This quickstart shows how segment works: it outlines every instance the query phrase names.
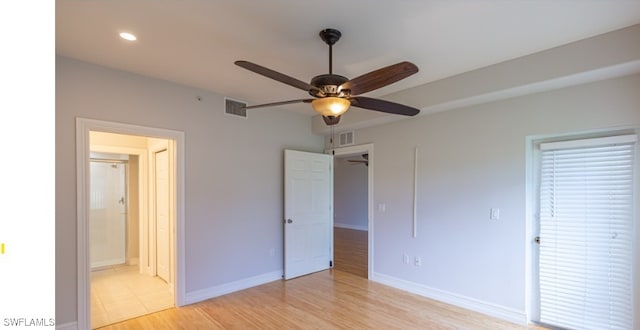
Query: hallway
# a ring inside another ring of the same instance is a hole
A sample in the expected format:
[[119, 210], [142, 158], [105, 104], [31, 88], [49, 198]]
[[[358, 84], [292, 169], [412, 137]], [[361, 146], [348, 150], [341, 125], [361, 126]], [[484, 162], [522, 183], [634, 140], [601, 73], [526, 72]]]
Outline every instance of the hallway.
[[334, 227], [334, 269], [344, 271], [364, 278], [368, 278], [368, 232], [366, 231]]

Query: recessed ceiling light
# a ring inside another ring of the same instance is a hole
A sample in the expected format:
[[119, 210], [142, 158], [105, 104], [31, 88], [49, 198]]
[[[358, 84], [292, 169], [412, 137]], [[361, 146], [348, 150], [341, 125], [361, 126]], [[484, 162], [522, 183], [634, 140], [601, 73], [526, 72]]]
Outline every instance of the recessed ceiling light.
[[130, 33], [126, 32], [123, 32], [119, 34], [121, 38], [130, 41], [134, 41], [138, 38], [136, 36]]

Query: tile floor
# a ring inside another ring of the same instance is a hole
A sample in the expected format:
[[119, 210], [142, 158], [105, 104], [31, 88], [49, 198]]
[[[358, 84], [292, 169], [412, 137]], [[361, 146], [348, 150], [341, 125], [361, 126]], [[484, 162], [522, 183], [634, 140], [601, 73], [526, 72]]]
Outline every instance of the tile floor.
[[91, 272], [91, 321], [93, 329], [143, 315], [163, 310], [174, 306], [173, 297], [166, 282], [159, 278], [140, 274], [137, 266], [122, 265]]

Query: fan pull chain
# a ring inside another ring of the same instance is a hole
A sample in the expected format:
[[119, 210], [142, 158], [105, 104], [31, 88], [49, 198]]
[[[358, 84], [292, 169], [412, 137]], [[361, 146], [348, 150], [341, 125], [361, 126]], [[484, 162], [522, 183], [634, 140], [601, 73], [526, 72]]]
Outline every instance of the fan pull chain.
[[335, 151], [334, 136], [334, 127], [333, 125], [329, 128], [331, 128], [331, 135], [330, 140], [332, 151], [332, 155], [335, 155]]

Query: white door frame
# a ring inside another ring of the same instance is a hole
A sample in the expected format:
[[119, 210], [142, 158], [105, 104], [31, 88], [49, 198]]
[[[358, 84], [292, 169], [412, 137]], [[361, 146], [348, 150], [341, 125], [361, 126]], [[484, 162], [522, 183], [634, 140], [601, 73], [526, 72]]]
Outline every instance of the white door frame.
[[373, 180], [374, 176], [374, 144], [363, 144], [361, 145], [356, 145], [325, 150], [326, 153], [332, 154], [335, 156], [343, 156], [360, 155], [364, 153], [368, 153], [368, 223], [368, 278], [371, 279], [373, 275], [374, 255], [374, 244], [373, 240], [374, 226], [374, 215], [373, 208], [374, 204], [373, 200], [374, 194]]
[[[147, 234], [150, 242], [156, 242], [156, 244], [151, 244], [148, 249], [147, 256], [150, 265], [148, 274], [152, 276], [158, 276], [157, 249], [157, 232], [158, 228], [157, 223], [157, 205], [154, 198], [150, 198], [149, 203], [150, 207], [149, 212], [150, 216], [148, 222], [149, 226]], [[150, 146], [148, 150], [150, 162], [150, 184], [149, 186], [150, 196], [156, 196], [157, 187], [156, 184], [156, 165], [155, 154], [162, 151], [167, 151], [168, 155], [168, 160], [171, 161], [173, 148], [172, 148], [163, 141]], [[172, 193], [173, 189], [172, 178], [170, 173], [169, 194], [169, 202], [172, 206], [173, 198]], [[165, 279], [169, 285], [172, 293], [173, 291], [174, 277], [169, 273], [169, 278]], [[172, 235], [168, 243], [170, 251], [172, 251], [175, 245]], [[171, 233], [171, 227], [174, 222], [171, 215], [172, 211], [170, 208], [169, 230]], [[174, 263], [173, 258], [170, 253], [169, 260], [170, 273]]]
[[176, 196], [175, 201], [176, 209], [174, 214], [176, 218], [175, 238], [176, 246], [173, 252], [177, 267], [174, 268], [175, 288], [174, 303], [177, 307], [185, 305], [186, 288], [185, 283], [185, 257], [184, 222], [185, 216], [184, 185], [185, 143], [184, 132], [119, 123], [82, 118], [76, 118], [76, 138], [77, 210], [77, 307], [78, 329], [91, 329], [90, 314], [90, 264], [89, 241], [89, 187], [90, 131], [96, 131], [112, 133], [152, 137], [173, 140], [175, 145], [175, 174], [176, 182], [175, 186]]

